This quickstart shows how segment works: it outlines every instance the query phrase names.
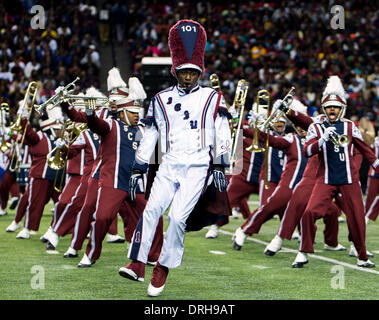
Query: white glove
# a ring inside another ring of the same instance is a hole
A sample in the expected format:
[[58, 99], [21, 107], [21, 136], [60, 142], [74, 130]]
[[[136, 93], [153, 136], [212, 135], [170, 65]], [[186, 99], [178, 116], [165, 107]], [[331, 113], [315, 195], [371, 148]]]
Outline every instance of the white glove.
[[55, 94], [59, 94], [60, 95], [59, 100], [60, 103], [65, 102], [67, 102], [67, 98], [66, 100], [64, 97], [69, 94], [68, 93], [64, 86], [58, 86], [55, 90]]
[[274, 111], [278, 109], [280, 110], [286, 114], [289, 110], [289, 106], [287, 104], [283, 103], [283, 101], [282, 99], [278, 99], [278, 101], [277, 99], [273, 105], [272, 109], [272, 113], [276, 112]]
[[63, 148], [65, 146], [65, 142], [62, 138], [58, 138], [54, 143], [57, 148]]
[[257, 113], [252, 110], [250, 110], [247, 115], [247, 117], [248, 123], [250, 127], [255, 127], [256, 120], [258, 120], [258, 123], [262, 123], [263, 121], [263, 116]]
[[272, 107], [272, 113], [276, 112], [274, 111], [281, 108], [280, 107], [282, 104], [282, 99], [279, 99], [275, 101]]
[[17, 112], [17, 115], [21, 115], [21, 118], [29, 118], [30, 114], [29, 110], [27, 109], [29, 108], [24, 108], [21, 106], [20, 106]]
[[320, 149], [323, 144], [324, 144], [324, 142], [328, 141], [330, 137], [333, 133], [335, 133], [336, 128], [334, 127], [329, 127], [325, 129], [323, 134], [319, 140], [318, 143]]
[[335, 133], [336, 129], [336, 127], [330, 127], [326, 128], [322, 136], [322, 138], [324, 141], [328, 141], [331, 135]]
[[55, 89], [55, 94], [61, 93], [60, 94], [62, 95], [66, 95], [67, 93], [67, 89], [66, 91], [64, 86], [60, 86]]

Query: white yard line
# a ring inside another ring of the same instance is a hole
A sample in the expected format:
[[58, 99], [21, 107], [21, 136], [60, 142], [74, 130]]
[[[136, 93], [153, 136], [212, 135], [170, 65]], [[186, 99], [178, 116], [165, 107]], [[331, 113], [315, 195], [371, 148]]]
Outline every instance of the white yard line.
[[[379, 275], [379, 271], [374, 270], [369, 268], [364, 268], [337, 260], [313, 254], [308, 254], [308, 257], [320, 260], [334, 264], [336, 264], [356, 270], [365, 272]], [[264, 245], [268, 245], [268, 242], [263, 241], [255, 238], [249, 237], [247, 237], [246, 240], [252, 241], [256, 243]], [[280, 250], [287, 252], [291, 252], [297, 254], [298, 251], [293, 249], [281, 247], [283, 248]], [[233, 233], [219, 229], [219, 233], [232, 236], [234, 235]]]

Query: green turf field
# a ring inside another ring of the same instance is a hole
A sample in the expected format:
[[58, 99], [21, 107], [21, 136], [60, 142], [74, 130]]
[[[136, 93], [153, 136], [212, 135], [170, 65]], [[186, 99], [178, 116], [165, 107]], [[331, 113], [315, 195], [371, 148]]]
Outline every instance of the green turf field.
[[[247, 239], [241, 251], [235, 251], [232, 247], [231, 237], [237, 227], [243, 223], [242, 218], [230, 219], [230, 223], [223, 227], [217, 239], [205, 239], [206, 229], [186, 234], [184, 259], [180, 268], [170, 270], [164, 293], [159, 298], [149, 298], [146, 292], [153, 267], [146, 267], [146, 277], [144, 283], [127, 280], [118, 275], [118, 269], [127, 263], [126, 252], [126, 244], [111, 244], [104, 242], [102, 254], [99, 260], [89, 269], [78, 268], [77, 265], [83, 254], [83, 249], [77, 259], [65, 259], [62, 254], [67, 250], [71, 236], [62, 237], [58, 247], [59, 255], [48, 255], [45, 251], [45, 245], [38, 239], [47, 229], [52, 217], [50, 204], [45, 210], [38, 233], [27, 240], [16, 239], [16, 235], [21, 229], [13, 233], [4, 232], [14, 217], [14, 211], [9, 211], [8, 215], [0, 217], [0, 300], [99, 300], [142, 300], [146, 299], [165, 300], [288, 300], [296, 299], [307, 300], [379, 300], [379, 231], [379, 222], [369, 222], [367, 234], [367, 246], [370, 251], [376, 253], [375, 257], [369, 259], [377, 264], [377, 268], [361, 270], [356, 267], [356, 258], [348, 257], [348, 251], [340, 252], [327, 252], [323, 250], [323, 224], [319, 220], [314, 255], [303, 269], [292, 269], [291, 264], [295, 257], [295, 251], [283, 250], [271, 258], [263, 254], [265, 244], [273, 238], [279, 225], [279, 219], [273, 219], [264, 224], [259, 234]], [[339, 242], [349, 248], [346, 223], [340, 223]], [[283, 242], [285, 248], [295, 250], [299, 247], [297, 240], [286, 241]], [[119, 234], [122, 234], [122, 224], [119, 220]], [[254, 195], [250, 200], [256, 200]]]

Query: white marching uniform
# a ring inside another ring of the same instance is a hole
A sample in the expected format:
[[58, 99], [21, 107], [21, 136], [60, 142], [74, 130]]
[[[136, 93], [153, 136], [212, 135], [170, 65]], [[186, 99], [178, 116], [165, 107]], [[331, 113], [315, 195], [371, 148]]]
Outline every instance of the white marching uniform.
[[154, 124], [147, 127], [136, 154], [136, 164], [141, 165], [148, 163], [155, 149], [159, 136], [161, 146], [162, 160], [152, 186], [149, 199], [134, 234], [132, 244], [129, 248], [128, 258], [146, 263], [158, 220], [171, 205], [168, 215], [168, 226], [159, 260], [160, 264], [169, 268], [174, 268], [180, 266], [184, 250], [184, 241], [186, 221], [199, 199], [207, 182], [211, 162], [227, 166], [231, 151], [231, 137], [228, 119], [222, 111], [226, 111], [225, 101], [221, 94], [211, 88], [202, 87], [198, 85], [187, 94], [177, 86], [171, 87], [157, 94], [152, 100], [146, 117]]

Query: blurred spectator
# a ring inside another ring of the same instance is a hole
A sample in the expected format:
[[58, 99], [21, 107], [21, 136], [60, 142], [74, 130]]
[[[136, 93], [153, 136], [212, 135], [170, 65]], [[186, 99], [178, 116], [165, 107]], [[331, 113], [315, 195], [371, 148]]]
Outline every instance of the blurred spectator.
[[99, 36], [101, 44], [104, 45], [108, 44], [110, 31], [110, 11], [107, 4], [105, 3], [104, 3], [101, 8], [99, 12], [98, 18]]
[[119, 0], [114, 4], [112, 8], [113, 22], [115, 26], [116, 32], [116, 38], [119, 45], [123, 44], [125, 30], [128, 17], [128, 11], [126, 5], [122, 3], [124, 2]]

